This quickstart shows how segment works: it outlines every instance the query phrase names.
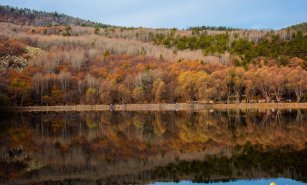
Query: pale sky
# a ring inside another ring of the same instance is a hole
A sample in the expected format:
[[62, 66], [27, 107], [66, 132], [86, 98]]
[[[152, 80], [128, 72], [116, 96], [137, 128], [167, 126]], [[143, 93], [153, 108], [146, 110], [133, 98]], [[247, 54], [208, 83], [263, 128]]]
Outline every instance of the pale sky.
[[256, 29], [265, 28], [278, 29], [302, 22], [307, 22], [307, 0], [107, 0], [109, 1], [101, 0], [1, 0], [0, 5], [8, 5], [21, 8], [26, 8], [63, 13], [72, 16], [112, 25], [141, 27], [166, 28], [186, 28], [192, 26], [200, 26], [204, 25], [217, 26], [225, 26], [239, 28], [245, 28]]

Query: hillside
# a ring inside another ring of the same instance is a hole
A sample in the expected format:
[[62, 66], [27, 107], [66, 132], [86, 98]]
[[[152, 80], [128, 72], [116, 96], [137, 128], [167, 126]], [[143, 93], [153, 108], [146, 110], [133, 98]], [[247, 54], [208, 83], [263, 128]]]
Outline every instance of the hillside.
[[291, 30], [300, 31], [306, 33], [307, 29], [307, 22], [305, 22], [303, 23], [298, 24], [291, 26], [290, 26], [284, 29]]
[[305, 26], [295, 26], [291, 29], [274, 31], [270, 30], [246, 30], [222, 27], [196, 27], [185, 30], [169, 29], [134, 28], [108, 26], [56, 13], [49, 13], [1, 6], [0, 15], [0, 37], [1, 41], [0, 50], [1, 69], [0, 74], [0, 101], [2, 105], [22, 106], [27, 105], [99, 104], [122, 103], [167, 103], [197, 101], [232, 102], [258, 102], [307, 101], [306, 89], [307, 73], [307, 35], [304, 29], [297, 29]]
[[52, 12], [38, 11], [25, 8], [21, 9], [8, 6], [1, 6], [0, 4], [0, 22], [7, 22], [21, 25], [42, 26], [64, 25], [77, 26], [91, 26], [108, 27], [109, 25], [102, 24], [93, 22], [94, 21], [85, 20], [78, 18], [72, 17], [64, 14], [60, 14], [56, 12]]

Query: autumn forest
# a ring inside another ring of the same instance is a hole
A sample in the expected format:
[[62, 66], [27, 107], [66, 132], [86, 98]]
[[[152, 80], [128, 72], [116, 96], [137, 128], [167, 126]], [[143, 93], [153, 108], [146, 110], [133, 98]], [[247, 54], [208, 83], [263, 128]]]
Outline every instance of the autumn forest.
[[62, 14], [43, 12], [0, 6], [0, 105], [5, 106], [98, 104], [158, 103], [199, 102], [233, 103], [246, 102], [307, 102], [307, 27], [306, 23], [279, 30], [250, 30], [222, 27], [192, 27], [185, 29], [158, 29], [123, 27], [107, 25], [70, 17]]
[[232, 0], [192, 0], [158, 1], [142, 0], [86, 1], [64, 0], [29, 1], [1, 0], [0, 5], [0, 184], [11, 185], [57, 184], [66, 185], [140, 184], [163, 185], [210, 184], [214, 185], [253, 184], [271, 185], [307, 183], [307, 23], [306, 1], [296, 1], [260, 0], [254, 1]]

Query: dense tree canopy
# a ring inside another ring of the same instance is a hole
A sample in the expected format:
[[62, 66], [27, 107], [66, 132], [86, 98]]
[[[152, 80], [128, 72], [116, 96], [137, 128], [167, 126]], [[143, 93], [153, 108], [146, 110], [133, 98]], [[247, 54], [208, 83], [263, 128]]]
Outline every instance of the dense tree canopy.
[[[5, 86], [1, 91], [1, 98], [6, 100], [8, 96], [12, 105], [34, 105], [77, 104], [96, 104], [100, 103], [104, 104], [117, 103], [159, 103], [163, 102], [168, 103], [194, 101], [206, 101], [213, 100], [219, 102], [233, 102], [266, 100], [266, 102], [275, 101], [279, 102], [288, 100], [297, 101], [306, 101], [305, 97], [307, 86], [306, 82], [307, 76], [307, 72], [300, 66], [293, 67], [287, 66], [259, 66], [251, 65], [246, 69], [239, 67], [227, 67], [214, 64], [203, 64], [197, 61], [167, 62], [163, 62], [149, 58], [139, 57], [128, 57], [111, 55], [104, 59], [82, 65], [80, 68], [74, 68], [71, 64], [61, 60], [52, 70], [47, 66], [41, 66], [37, 63], [29, 66], [21, 73], [10, 71], [5, 72], [6, 77]], [[210, 68], [214, 67], [219, 69], [211, 73]], [[87, 62], [95, 59], [86, 58]]]

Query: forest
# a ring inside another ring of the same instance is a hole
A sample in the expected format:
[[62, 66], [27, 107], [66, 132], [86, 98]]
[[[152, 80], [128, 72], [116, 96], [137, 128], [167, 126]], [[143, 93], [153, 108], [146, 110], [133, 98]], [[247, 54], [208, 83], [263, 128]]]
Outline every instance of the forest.
[[223, 27], [212, 27], [208, 26], [194, 27], [185, 30], [169, 29], [134, 28], [112, 26], [86, 21], [55, 13], [49, 13], [1, 6], [0, 21], [0, 105], [5, 106], [95, 104], [161, 103], [191, 102], [196, 101], [201, 102], [232, 103], [249, 102], [307, 102], [307, 40], [306, 23], [279, 30], [247, 30]]

